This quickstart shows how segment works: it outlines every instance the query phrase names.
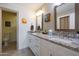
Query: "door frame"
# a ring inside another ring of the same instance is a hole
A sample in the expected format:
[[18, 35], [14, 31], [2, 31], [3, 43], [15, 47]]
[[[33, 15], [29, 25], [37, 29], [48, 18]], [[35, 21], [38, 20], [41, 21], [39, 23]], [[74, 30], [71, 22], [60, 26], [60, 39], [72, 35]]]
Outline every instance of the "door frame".
[[[8, 8], [0, 7], [1, 11], [1, 22], [2, 20], [2, 10], [12, 12], [17, 14], [17, 18], [16, 23], [17, 24], [16, 27], [17, 27], [16, 30], [16, 48], [18, 51], [19, 43], [19, 12], [15, 10], [10, 9]], [[1, 53], [2, 51], [2, 44], [1, 46]], [[1, 45], [2, 43], [2, 37], [1, 38]], [[0, 35], [1, 33], [1, 37], [2, 35], [2, 29]], [[1, 30], [2, 28], [2, 27], [1, 25]], [[0, 23], [2, 24], [2, 22]]]
[[2, 53], [2, 9], [0, 7], [0, 53]]

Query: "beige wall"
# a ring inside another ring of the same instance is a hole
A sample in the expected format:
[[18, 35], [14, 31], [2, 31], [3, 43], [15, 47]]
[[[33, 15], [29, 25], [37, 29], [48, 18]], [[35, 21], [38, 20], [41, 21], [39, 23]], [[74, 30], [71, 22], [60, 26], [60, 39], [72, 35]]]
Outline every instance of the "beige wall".
[[[17, 18], [16, 13], [6, 12], [7, 11], [2, 11], [2, 15], [3, 25], [2, 24], [3, 28], [3, 41], [4, 39], [4, 38], [9, 37], [9, 41], [15, 41], [16, 39], [16, 24], [17, 26], [16, 22]], [[11, 27], [5, 27], [5, 21], [10, 21], [11, 23]]]

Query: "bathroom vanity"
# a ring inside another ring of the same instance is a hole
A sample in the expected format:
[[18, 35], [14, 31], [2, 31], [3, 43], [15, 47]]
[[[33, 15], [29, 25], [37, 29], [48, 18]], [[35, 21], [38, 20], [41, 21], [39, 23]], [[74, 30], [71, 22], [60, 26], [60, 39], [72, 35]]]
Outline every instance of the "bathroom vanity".
[[40, 33], [28, 33], [29, 47], [36, 56], [79, 56], [79, 45], [75, 43], [72, 42], [74, 41], [66, 40], [68, 38], [63, 39], [58, 37], [59, 36], [52, 36], [52, 37], [51, 39], [48, 35]]
[[[79, 37], [76, 41], [75, 38], [73, 38], [65, 37], [64, 36], [65, 36], [65, 34], [63, 34], [61, 35], [61, 34], [58, 36], [58, 35], [52, 35], [52, 37], [50, 37], [46, 34], [38, 33], [30, 33], [28, 32], [29, 47], [33, 52], [35, 55], [40, 56], [79, 56]], [[79, 5], [79, 4], [75, 3], [77, 4], [73, 3], [65, 3], [59, 6], [55, 6], [54, 11], [55, 12], [54, 16], [55, 20], [55, 25], [54, 23], [55, 27], [55, 31], [59, 31], [57, 33], [61, 32], [65, 32], [66, 34], [67, 37], [68, 35], [67, 36], [67, 31], [69, 35], [70, 33], [73, 34], [68, 36], [72, 36], [72, 35], [75, 36], [72, 32], [76, 32], [75, 33], [79, 31], [79, 19], [78, 21], [79, 17], [78, 14], [79, 16], [79, 10], [78, 12], [79, 8], [78, 9]], [[41, 18], [43, 17], [38, 17], [38, 19], [40, 19], [45, 20]], [[63, 36], [64, 37], [65, 38], [60, 37], [59, 36], [60, 36]], [[41, 31], [43, 31], [42, 29]], [[43, 27], [43, 24], [42, 25]]]

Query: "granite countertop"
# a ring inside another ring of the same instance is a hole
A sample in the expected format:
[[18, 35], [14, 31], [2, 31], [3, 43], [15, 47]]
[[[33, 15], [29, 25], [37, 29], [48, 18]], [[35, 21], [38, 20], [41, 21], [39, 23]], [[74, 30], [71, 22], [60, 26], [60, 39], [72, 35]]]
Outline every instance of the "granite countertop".
[[[52, 37], [50, 37], [47, 35], [46, 34], [42, 34], [42, 33], [31, 33], [33, 35], [40, 38], [43, 39], [55, 44], [57, 44], [62, 46], [68, 48], [68, 49], [72, 49], [72, 50], [79, 52], [79, 44], [74, 43], [73, 41], [69, 40], [67, 38], [63, 39], [58, 37], [58, 36], [52, 36]], [[66, 40], [67, 39], [67, 40]]]

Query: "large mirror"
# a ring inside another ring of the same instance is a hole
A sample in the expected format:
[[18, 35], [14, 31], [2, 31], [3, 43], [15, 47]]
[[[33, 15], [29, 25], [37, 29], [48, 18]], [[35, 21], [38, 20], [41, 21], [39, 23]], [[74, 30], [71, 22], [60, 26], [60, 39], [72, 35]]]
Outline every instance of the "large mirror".
[[58, 30], [74, 30], [75, 28], [75, 7], [74, 3], [65, 3], [60, 5], [55, 7], [55, 24], [56, 22], [55, 26], [56, 24], [55, 29]]
[[43, 14], [39, 14], [41, 15], [37, 15], [36, 18], [36, 29], [40, 31], [43, 30]]

